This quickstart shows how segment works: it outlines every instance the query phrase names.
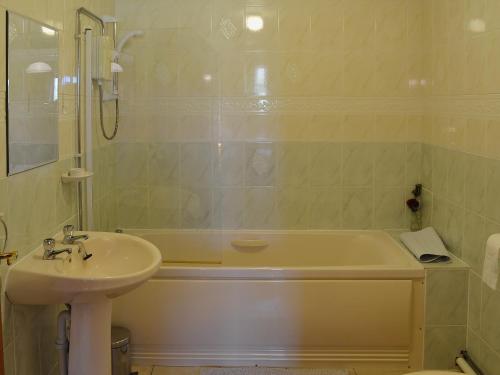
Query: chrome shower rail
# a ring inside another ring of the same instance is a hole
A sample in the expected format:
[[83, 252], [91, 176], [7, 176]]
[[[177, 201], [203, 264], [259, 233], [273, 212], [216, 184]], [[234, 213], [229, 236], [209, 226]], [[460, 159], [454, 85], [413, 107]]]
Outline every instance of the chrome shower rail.
[[[77, 135], [76, 140], [77, 168], [82, 166], [82, 156], [81, 111], [81, 43], [83, 35], [82, 32], [82, 16], [86, 16], [98, 24], [102, 35], [105, 35], [105, 26], [104, 22], [101, 18], [82, 6], [76, 13], [76, 30], [75, 34], [76, 44], [76, 70], [75, 74], [76, 78], [76, 119]], [[83, 202], [82, 187], [80, 183], [77, 186], [78, 214], [78, 227], [81, 231], [83, 228]]]

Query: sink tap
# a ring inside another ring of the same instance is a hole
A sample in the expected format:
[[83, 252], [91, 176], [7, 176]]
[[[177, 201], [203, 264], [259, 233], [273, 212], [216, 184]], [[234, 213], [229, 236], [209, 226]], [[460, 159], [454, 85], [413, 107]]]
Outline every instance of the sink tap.
[[43, 242], [44, 253], [43, 258], [45, 260], [54, 260], [58, 254], [65, 253], [72, 254], [72, 249], [70, 248], [59, 249], [59, 250], [55, 249], [55, 245], [56, 243], [55, 239], [51, 238], [47, 239], [46, 238]]
[[80, 235], [73, 235], [74, 230], [74, 226], [72, 225], [67, 225], [63, 227], [63, 231], [64, 237], [62, 241], [63, 244], [74, 244], [76, 240], [77, 241], [82, 240], [86, 240], [90, 237], [86, 234]]
[[85, 245], [82, 241], [76, 241], [75, 243], [78, 245], [79, 249], [78, 248], [78, 253], [82, 255], [82, 259], [85, 261], [92, 257], [93, 254], [87, 252]]

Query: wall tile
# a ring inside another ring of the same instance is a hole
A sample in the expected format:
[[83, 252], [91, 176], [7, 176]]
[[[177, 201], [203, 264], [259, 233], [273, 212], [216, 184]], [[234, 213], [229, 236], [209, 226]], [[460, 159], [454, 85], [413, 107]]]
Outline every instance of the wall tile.
[[337, 187], [329, 187], [325, 188], [321, 187], [311, 188], [309, 192], [309, 222], [311, 228], [322, 229], [334, 229], [341, 228], [342, 224], [342, 189]]
[[463, 206], [464, 202], [464, 185], [465, 181], [464, 162], [465, 157], [463, 153], [459, 152], [450, 152], [450, 162], [448, 171], [447, 186], [446, 191], [448, 199], [453, 203], [457, 205]]
[[179, 175], [180, 163], [180, 149], [178, 144], [174, 143], [153, 143], [149, 145], [148, 156], [149, 169], [148, 180], [148, 184], [156, 186], [174, 186], [178, 185], [180, 177]]
[[130, 188], [117, 189], [116, 210], [116, 217], [117, 225], [126, 228], [141, 228], [143, 223], [147, 221], [148, 195], [148, 189], [145, 187], [130, 187]]
[[406, 143], [406, 152], [405, 175], [405, 186], [411, 186], [415, 185], [419, 183], [423, 184], [423, 154], [422, 145], [419, 143]]
[[276, 164], [276, 156], [275, 145], [272, 143], [248, 143], [245, 148], [246, 154], [246, 186], [272, 186], [275, 184]]
[[308, 145], [304, 143], [279, 143], [276, 148], [276, 159], [277, 163], [276, 174], [276, 184], [279, 186], [289, 186], [302, 187], [307, 186], [309, 182]]
[[373, 194], [372, 190], [368, 188], [344, 188], [342, 193], [343, 209], [343, 227], [347, 229], [366, 229], [372, 226], [373, 220], [373, 210], [372, 206]]
[[495, 141], [500, 135], [500, 120], [491, 120], [487, 122], [486, 135], [486, 156], [496, 159], [500, 159], [500, 153], [498, 145]]
[[181, 223], [180, 221], [181, 228], [209, 228], [214, 224], [213, 219], [213, 192], [209, 189], [194, 188], [194, 189], [184, 188], [180, 191], [181, 215]]
[[469, 276], [469, 289], [468, 300], [469, 304], [468, 313], [468, 328], [476, 332], [480, 331], [481, 302], [482, 284], [482, 279], [475, 274], [471, 272]]
[[500, 375], [500, 357], [497, 352], [491, 349], [491, 347], [483, 342], [481, 344], [481, 365], [483, 365], [484, 371], [489, 374], [496, 375]]
[[453, 368], [456, 355], [465, 347], [466, 342], [465, 338], [466, 330], [465, 326], [446, 326], [442, 327], [438, 326], [436, 327], [427, 327], [425, 331], [426, 343], [424, 357], [424, 367], [430, 369], [449, 369]]
[[467, 334], [467, 350], [471, 356], [472, 359], [478, 363], [479, 363], [480, 358], [481, 340], [479, 336], [470, 329], [468, 329]]
[[160, 186], [153, 186], [149, 188], [148, 197], [148, 228], [178, 228], [180, 219], [179, 195], [179, 191], [176, 187]]
[[339, 143], [311, 143], [309, 146], [309, 162], [310, 184], [313, 186], [340, 186], [342, 181], [342, 145]]
[[485, 219], [471, 212], [466, 211], [465, 215], [464, 230], [463, 247], [462, 254], [463, 260], [467, 262], [476, 273], [480, 274], [482, 271], [482, 263], [484, 258], [485, 238]]
[[484, 283], [482, 286], [481, 311], [480, 332], [485, 341], [490, 345], [493, 350], [500, 351], [500, 328], [495, 319], [500, 312], [500, 295], [498, 292], [491, 289]]
[[148, 145], [139, 143], [118, 143], [116, 150], [116, 183], [118, 186], [125, 187], [132, 185], [138, 185], [143, 184], [147, 181], [148, 171], [147, 165], [148, 161], [147, 157], [148, 155]]
[[407, 224], [405, 218], [405, 192], [400, 188], [382, 188], [376, 187], [374, 191], [374, 227], [383, 229], [392, 228], [406, 228]]
[[435, 228], [449, 250], [456, 255], [460, 257], [461, 256], [463, 236], [463, 232], [464, 210], [458, 206], [456, 206], [445, 200], [433, 198], [433, 212], [432, 223]]
[[405, 144], [394, 144], [383, 143], [375, 145], [374, 149], [374, 182], [376, 187], [399, 187], [405, 185], [405, 164], [406, 160], [405, 157], [406, 149]]
[[447, 150], [440, 148], [434, 148], [432, 156], [432, 187], [434, 194], [442, 197], [446, 196], [447, 192], [448, 180], [448, 172], [450, 165], [450, 154]]
[[422, 182], [423, 186], [427, 189], [433, 189], [433, 182], [432, 184], [433, 178], [433, 149], [431, 145], [424, 144], [422, 147]]
[[426, 274], [426, 301], [427, 305], [426, 312], [426, 324], [434, 326], [445, 325], [467, 325], [467, 315], [468, 271], [446, 271], [442, 270], [432, 271], [428, 270]]
[[494, 220], [500, 223], [500, 201], [498, 198], [498, 191], [500, 184], [500, 161], [490, 159], [487, 161], [486, 170], [486, 181], [485, 204], [485, 213], [489, 218]]
[[308, 196], [302, 189], [293, 187], [288, 187], [279, 189], [276, 192], [277, 196], [276, 201], [275, 219], [278, 226], [280, 228], [306, 229], [308, 226], [308, 221], [309, 217], [308, 212]]
[[215, 180], [215, 184], [218, 186], [243, 186], [245, 182], [245, 169], [246, 165], [245, 158], [245, 145], [242, 143], [219, 143], [214, 148]]
[[245, 188], [222, 188], [215, 191], [214, 204], [215, 226], [228, 229], [236, 229], [243, 228], [245, 216]]
[[361, 143], [349, 143], [344, 145], [343, 150], [343, 186], [365, 186], [370, 185], [373, 181], [373, 148], [371, 144]]
[[486, 148], [486, 120], [479, 118], [469, 118], [466, 123], [465, 136], [465, 151], [478, 155], [484, 155]]
[[486, 159], [467, 154], [465, 161], [465, 207], [468, 209], [483, 215], [485, 211], [486, 185]]
[[211, 143], [186, 143], [181, 144], [180, 155], [180, 182], [182, 187], [192, 187], [203, 188], [210, 187], [213, 181], [212, 156]]
[[245, 209], [244, 226], [248, 228], [265, 229], [269, 229], [276, 226], [275, 217], [275, 192], [273, 188], [262, 187], [262, 188], [257, 187], [247, 189], [245, 195]]

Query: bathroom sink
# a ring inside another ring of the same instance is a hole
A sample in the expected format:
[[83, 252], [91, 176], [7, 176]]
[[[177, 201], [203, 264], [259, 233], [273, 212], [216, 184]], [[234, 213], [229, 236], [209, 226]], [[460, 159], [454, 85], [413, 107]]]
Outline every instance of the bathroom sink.
[[[152, 244], [140, 238], [124, 234], [93, 232], [86, 232], [88, 239], [68, 245], [61, 245], [62, 235], [55, 238], [58, 240], [56, 250], [71, 247], [71, 254], [63, 253], [56, 255], [54, 260], [43, 260], [45, 249], [41, 246], [15, 264], [8, 272], [6, 279], [6, 293], [10, 301], [17, 304], [58, 304], [67, 303], [71, 305], [71, 321], [68, 375], [111, 375], [111, 326], [112, 298], [119, 296], [133, 289], [150, 278], [160, 268], [161, 258], [159, 250]], [[78, 250], [82, 243], [86, 249], [80, 254]], [[84, 260], [83, 254], [93, 254]]]
[[22, 259], [9, 270], [6, 282], [6, 292], [11, 302], [21, 304], [55, 304], [70, 303], [76, 300], [82, 301], [86, 298], [101, 294], [109, 298], [114, 298], [131, 290], [147, 280], [158, 270], [161, 262], [161, 256], [159, 250], [152, 244], [138, 237], [122, 234], [95, 232], [84, 232], [90, 236], [88, 240], [81, 242], [92, 256], [87, 261], [78, 253], [79, 245], [63, 245], [58, 243], [58, 248], [69, 247], [73, 249], [71, 256], [65, 253], [57, 255], [55, 260], [46, 260], [42, 259], [44, 250], [40, 247]]

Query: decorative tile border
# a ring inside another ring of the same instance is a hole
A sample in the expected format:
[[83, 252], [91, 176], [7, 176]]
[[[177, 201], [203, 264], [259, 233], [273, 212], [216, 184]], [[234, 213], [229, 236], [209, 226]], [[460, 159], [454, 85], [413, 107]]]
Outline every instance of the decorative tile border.
[[488, 95], [478, 95], [450, 96], [437, 96], [425, 98], [424, 109], [426, 113], [443, 113], [464, 114], [494, 116], [500, 116], [500, 94], [490, 94]]
[[129, 113], [137, 110], [146, 111], [151, 113], [186, 112], [339, 112], [372, 113], [378, 112], [389, 113], [424, 113], [424, 101], [421, 97], [389, 98], [365, 97], [292, 97], [258, 97], [244, 98], [240, 97], [202, 98], [189, 97], [179, 98], [170, 98], [130, 99], [123, 100], [122, 105], [124, 113]]

